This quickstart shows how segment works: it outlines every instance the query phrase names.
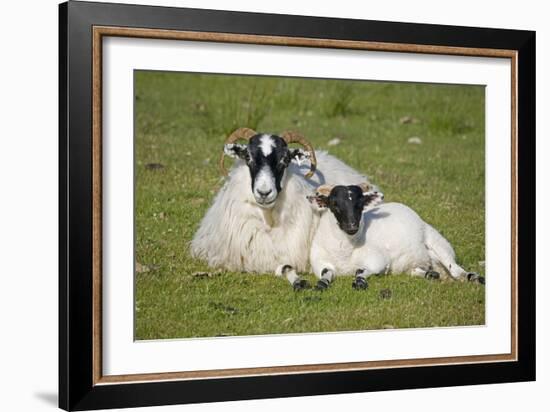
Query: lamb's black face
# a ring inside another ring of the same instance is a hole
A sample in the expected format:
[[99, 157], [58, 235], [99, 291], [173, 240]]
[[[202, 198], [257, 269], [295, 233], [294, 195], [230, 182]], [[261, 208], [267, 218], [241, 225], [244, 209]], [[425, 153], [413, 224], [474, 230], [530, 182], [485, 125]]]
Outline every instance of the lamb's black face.
[[363, 212], [368, 208], [373, 207], [383, 202], [384, 196], [381, 192], [371, 191], [369, 184], [364, 184], [363, 187], [355, 185], [345, 186], [320, 186], [314, 196], [308, 196], [309, 201], [313, 204], [320, 210], [326, 210], [327, 207], [335, 217], [341, 230], [350, 235], [355, 235], [359, 230]]
[[300, 149], [289, 149], [286, 142], [279, 136], [264, 134], [257, 134], [250, 139], [248, 145], [230, 144], [226, 145], [225, 149], [225, 153], [233, 157], [238, 157], [244, 160], [249, 168], [251, 179], [251, 189], [258, 205], [269, 208], [274, 205], [278, 195], [282, 189], [282, 183], [284, 178], [285, 170], [293, 159], [301, 159], [306, 157], [306, 152]]
[[340, 229], [351, 235], [356, 234], [359, 229], [359, 227], [366, 199], [361, 188], [358, 186], [351, 185], [353, 186], [335, 186], [331, 191], [327, 199], [327, 206], [336, 218]]

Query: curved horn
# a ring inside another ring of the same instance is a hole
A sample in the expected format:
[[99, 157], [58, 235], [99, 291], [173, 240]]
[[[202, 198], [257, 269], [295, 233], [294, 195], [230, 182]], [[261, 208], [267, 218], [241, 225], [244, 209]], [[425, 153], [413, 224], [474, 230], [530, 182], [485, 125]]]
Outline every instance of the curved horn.
[[310, 171], [304, 176], [307, 178], [311, 178], [316, 170], [317, 162], [315, 152], [311, 144], [304, 136], [297, 132], [291, 131], [286, 131], [281, 134], [281, 137], [285, 140], [287, 144], [294, 143], [298, 143], [305, 147], [310, 153]]
[[[239, 128], [229, 135], [225, 141], [224, 145], [233, 143], [239, 140], [243, 139], [247, 141], [252, 137], [257, 134], [255, 131], [249, 128]], [[222, 175], [227, 176], [227, 172], [224, 166], [225, 151], [223, 149], [219, 162], [219, 168]]]

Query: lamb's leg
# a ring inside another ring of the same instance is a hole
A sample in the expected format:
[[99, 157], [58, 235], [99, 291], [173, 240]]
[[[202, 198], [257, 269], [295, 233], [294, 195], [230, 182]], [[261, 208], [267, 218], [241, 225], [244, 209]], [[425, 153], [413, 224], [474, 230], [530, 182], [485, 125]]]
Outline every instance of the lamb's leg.
[[425, 269], [423, 268], [419, 267], [414, 269], [410, 272], [412, 276], [421, 277], [425, 278], [429, 280], [435, 280], [440, 279], [440, 273], [431, 269]]
[[323, 291], [327, 289], [332, 281], [333, 281], [335, 277], [335, 273], [333, 269], [327, 268], [323, 268], [321, 272], [321, 274], [320, 278], [317, 283], [315, 289], [319, 291]]
[[389, 263], [385, 254], [376, 249], [372, 248], [364, 258], [364, 262], [356, 272], [355, 274], [355, 278], [352, 284], [352, 288], [358, 290], [364, 290], [368, 288], [368, 284], [367, 279], [373, 275], [374, 275], [386, 272]]
[[323, 249], [319, 248], [315, 243], [312, 246], [310, 253], [310, 263], [313, 271], [317, 278], [319, 279], [315, 288], [315, 290], [319, 291], [323, 291], [327, 289], [332, 281], [335, 279], [336, 273], [336, 267], [330, 263], [328, 261]]
[[425, 233], [426, 237], [426, 245], [429, 254], [432, 261], [444, 267], [455, 280], [465, 280], [482, 284], [485, 284], [485, 278], [476, 273], [465, 271], [461, 266], [456, 263], [453, 249], [449, 242], [438, 232], [434, 228], [429, 225], [426, 225]]
[[317, 259], [315, 255], [312, 255], [313, 259], [311, 261], [312, 270], [318, 279], [319, 279], [315, 288], [318, 291], [323, 291], [327, 289], [331, 283], [335, 279], [336, 273], [336, 268], [331, 264], [318, 259]]
[[367, 268], [363, 268], [356, 271], [354, 280], [352, 284], [352, 288], [358, 290], [364, 290], [368, 288], [368, 284], [367, 280], [368, 278], [376, 273], [368, 270]]
[[[434, 263], [443, 268], [451, 275], [452, 279], [457, 280], [472, 282], [476, 282], [481, 284], [485, 284], [485, 278], [477, 273], [472, 272], [468, 272], [455, 262], [454, 256], [447, 254], [437, 254], [432, 250], [428, 250], [430, 257]], [[424, 277], [428, 278], [428, 274]], [[440, 274], [437, 272], [433, 272], [435, 273]]]
[[293, 267], [289, 265], [281, 265], [277, 267], [275, 272], [276, 276], [285, 277], [293, 287], [295, 291], [311, 288], [310, 284], [304, 279], [301, 279], [299, 275], [298, 275]]

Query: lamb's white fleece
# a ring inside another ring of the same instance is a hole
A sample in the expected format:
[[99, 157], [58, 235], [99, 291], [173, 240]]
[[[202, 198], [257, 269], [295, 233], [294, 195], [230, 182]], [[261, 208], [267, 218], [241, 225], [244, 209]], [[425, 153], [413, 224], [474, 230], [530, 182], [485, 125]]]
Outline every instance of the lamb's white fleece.
[[224, 185], [214, 199], [191, 243], [190, 248], [192, 256], [206, 261], [210, 267], [239, 271], [264, 273], [273, 272], [282, 265], [290, 265], [300, 272], [307, 269], [312, 237], [319, 219], [318, 213], [313, 210], [305, 196], [321, 184], [356, 184], [368, 181], [367, 176], [361, 174], [328, 153], [320, 151], [317, 155], [317, 171], [311, 179], [305, 179], [304, 175], [309, 169], [309, 161], [299, 165], [291, 162], [285, 173], [282, 184], [282, 190], [273, 209], [263, 209], [257, 205], [251, 190], [251, 180], [248, 168], [242, 160], [236, 161]]

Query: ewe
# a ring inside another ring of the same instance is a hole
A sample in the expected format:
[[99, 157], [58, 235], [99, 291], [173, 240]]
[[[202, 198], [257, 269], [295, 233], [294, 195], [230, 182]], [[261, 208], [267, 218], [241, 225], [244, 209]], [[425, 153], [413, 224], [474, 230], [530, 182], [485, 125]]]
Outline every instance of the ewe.
[[[273, 272], [279, 276], [285, 276], [295, 289], [301, 289], [309, 286], [295, 272], [307, 270], [312, 236], [318, 221], [318, 215], [310, 206], [304, 195], [321, 184], [345, 182], [360, 183], [367, 178], [334, 157], [324, 153], [318, 153], [317, 158], [311, 144], [300, 134], [293, 132], [285, 132], [280, 135], [260, 134], [250, 129], [242, 128], [232, 133], [226, 140], [220, 163], [221, 170], [225, 173], [223, 165], [224, 154], [237, 159], [228, 178], [213, 201], [191, 243], [190, 249], [192, 256], [206, 261], [210, 267], [236, 271], [266, 273]], [[290, 148], [290, 143], [300, 143], [306, 149]], [[248, 144], [235, 144], [238, 139], [248, 140]], [[304, 178], [303, 171], [307, 166], [309, 171]]]
[[366, 289], [368, 285], [366, 279], [373, 274], [394, 273], [406, 273], [431, 279], [439, 279], [440, 273], [447, 273], [454, 279], [464, 279], [484, 284], [484, 278], [474, 273], [467, 272], [456, 263], [454, 250], [447, 240], [431, 226], [425, 222], [409, 207], [398, 203], [383, 203], [383, 194], [373, 190], [369, 183], [359, 185], [339, 186], [325, 185], [318, 187], [314, 196], [308, 196], [309, 201], [322, 213], [312, 244], [310, 255], [310, 263], [315, 274], [319, 279], [316, 289], [325, 290], [336, 275], [356, 273], [352, 286], [355, 289]]

